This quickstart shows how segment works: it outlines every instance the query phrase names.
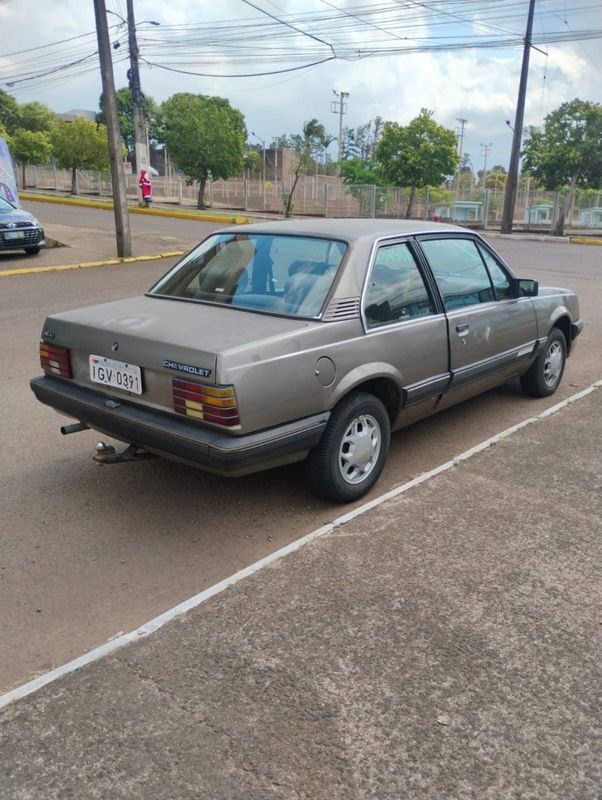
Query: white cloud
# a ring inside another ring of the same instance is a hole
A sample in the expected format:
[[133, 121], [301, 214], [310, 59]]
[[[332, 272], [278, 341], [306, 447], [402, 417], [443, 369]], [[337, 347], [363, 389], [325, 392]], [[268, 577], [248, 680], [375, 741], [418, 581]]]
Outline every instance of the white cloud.
[[[464, 147], [478, 167], [480, 143], [494, 142], [490, 162], [507, 163], [512, 139], [504, 120], [514, 118], [522, 52], [520, 48], [510, 51], [476, 50], [389, 56], [350, 61], [336, 60], [304, 72], [258, 78], [219, 79], [179, 75], [156, 68], [140, 67], [143, 90], [160, 102], [180, 90], [224, 95], [245, 114], [248, 128], [267, 140], [279, 133], [300, 131], [304, 121], [317, 116], [335, 136], [338, 132], [338, 117], [330, 112], [333, 88], [350, 92], [346, 124], [355, 127], [378, 115], [405, 123], [417, 115], [423, 106], [434, 110], [437, 121], [455, 129], [458, 116], [467, 119]], [[532, 50], [525, 124], [540, 124], [544, 115], [563, 102], [578, 96], [588, 100], [601, 101], [599, 41], [549, 46], [545, 81], [546, 56]], [[4, 80], [11, 58], [1, 55], [95, 30], [92, 0], [55, 0], [51, 3], [31, 0], [0, 4], [3, 43], [0, 55], [0, 85], [9, 91]], [[238, 0], [221, 0], [217, 2], [182, 0], [135, 0], [137, 21], [155, 19], [165, 27], [226, 19], [258, 19], [258, 14]], [[46, 87], [19, 88], [13, 92], [19, 101], [40, 100], [59, 112], [76, 107], [97, 109], [101, 86], [97, 68], [88, 74]], [[323, 10], [327, 7], [316, 0], [278, 0], [278, 4], [257, 0], [260, 5], [274, 13]], [[115, 65], [117, 87], [126, 85], [127, 60]], [[107, 0], [108, 7], [125, 15], [125, 0]], [[229, 72], [235, 69], [225, 61], [212, 65], [212, 72]], [[424, 25], [413, 32], [414, 37], [427, 37], [428, 31]], [[94, 37], [86, 40], [90, 50], [97, 49]], [[387, 35], [373, 30], [370, 35], [383, 40]], [[600, 26], [600, 21], [592, 15], [590, 27]], [[115, 53], [123, 59], [127, 54], [124, 48]], [[335, 0], [337, 6], [345, 6], [345, 0]], [[391, 47], [397, 43], [389, 36]]]

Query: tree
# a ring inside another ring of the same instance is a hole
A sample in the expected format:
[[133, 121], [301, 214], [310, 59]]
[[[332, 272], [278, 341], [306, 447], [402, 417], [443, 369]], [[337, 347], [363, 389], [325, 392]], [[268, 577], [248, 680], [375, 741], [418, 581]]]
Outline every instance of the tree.
[[52, 153], [52, 147], [48, 133], [41, 131], [30, 131], [19, 127], [14, 133], [11, 139], [10, 147], [12, 156], [22, 166], [22, 186], [25, 190], [26, 182], [26, 166], [31, 165], [45, 164], [50, 160]]
[[[296, 166], [294, 170], [294, 179], [290, 192], [285, 195], [285, 216], [288, 217], [292, 216], [293, 206], [293, 197], [300, 175], [312, 171], [315, 164], [314, 155], [320, 152], [327, 135], [323, 124], [319, 123], [317, 119], [314, 118], [309, 121], [304, 123], [302, 136], [300, 136], [300, 143], [299, 148], [295, 148], [298, 156]], [[294, 135], [291, 139], [296, 139]]]
[[494, 168], [492, 170], [488, 170], [483, 182], [483, 172], [481, 169], [478, 173], [480, 181], [482, 187], [495, 190], [503, 190], [504, 188], [507, 177], [507, 171]]
[[243, 165], [245, 170], [251, 173], [260, 173], [262, 169], [262, 157], [259, 151], [254, 146], [250, 146], [245, 152]]
[[247, 134], [243, 115], [224, 98], [184, 93], [179, 93], [168, 99], [162, 106], [161, 110], [164, 129], [164, 142], [173, 159], [184, 172], [191, 183], [196, 180], [199, 184], [197, 207], [201, 209], [205, 208], [205, 191], [207, 180], [225, 179], [240, 172], [243, 167], [244, 149]]
[[[130, 88], [124, 87], [116, 91], [117, 110], [121, 135], [124, 144], [130, 161], [135, 161], [135, 136], [134, 113], [132, 96]], [[143, 104], [144, 116], [148, 126], [149, 141], [155, 145], [161, 140], [161, 124], [159, 108], [152, 97], [143, 95]], [[104, 93], [99, 98], [100, 112], [96, 114], [96, 123], [106, 124], [104, 108]]]
[[28, 131], [49, 133], [53, 125], [57, 120], [57, 115], [45, 105], [35, 101], [24, 104], [19, 107], [19, 127]]
[[523, 167], [548, 190], [559, 190], [568, 184], [568, 191], [554, 229], [554, 235], [563, 236], [566, 216], [574, 200], [577, 187], [598, 188], [602, 179], [602, 105], [577, 99], [565, 103], [545, 117], [543, 130], [531, 128], [523, 150]]
[[72, 179], [71, 194], [77, 194], [77, 169], [85, 169], [106, 170], [109, 166], [108, 136], [106, 127], [79, 117], [71, 122], [59, 121], [53, 128], [51, 134], [51, 140], [58, 167], [72, 169]]
[[455, 132], [440, 125], [433, 120], [433, 112], [423, 108], [421, 114], [404, 127], [395, 122], [385, 122], [381, 138], [376, 148], [376, 158], [383, 176], [387, 182], [400, 186], [410, 186], [410, 195], [405, 217], [410, 218], [416, 189], [428, 186], [439, 186], [448, 175], [454, 174], [458, 161]]
[[367, 162], [374, 160], [376, 147], [382, 134], [383, 124], [382, 117], [378, 116], [373, 120], [356, 128], [344, 128], [343, 135], [342, 160], [356, 159]]
[[16, 100], [4, 90], [0, 89], [0, 122], [4, 127], [10, 136], [18, 126], [19, 120], [19, 106]]
[[[331, 144], [336, 141], [336, 137], [326, 133], [323, 125], [315, 120], [311, 122], [314, 122], [320, 126], [320, 134], [316, 136], [311, 144], [311, 157], [304, 170], [307, 174], [317, 168], [318, 163], [328, 164], [330, 159], [327, 151]], [[273, 138], [270, 146], [273, 148], [287, 148], [291, 149], [299, 156], [303, 155], [306, 147], [306, 141], [303, 133], [299, 134], [283, 134]]]
[[282, 134], [273, 138], [269, 146], [274, 149], [291, 147], [289, 140], [288, 134]]
[[379, 177], [373, 165], [360, 159], [349, 159], [340, 163], [340, 175], [344, 183], [348, 185], [362, 185], [375, 184], [379, 183]]

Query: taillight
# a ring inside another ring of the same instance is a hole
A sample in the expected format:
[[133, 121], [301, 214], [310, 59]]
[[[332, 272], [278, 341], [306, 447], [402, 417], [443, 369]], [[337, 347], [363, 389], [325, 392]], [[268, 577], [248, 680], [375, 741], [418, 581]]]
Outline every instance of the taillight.
[[46, 343], [47, 342], [40, 342], [39, 350], [41, 366], [45, 372], [68, 378], [72, 378], [72, 372], [70, 358], [70, 352], [68, 348]]
[[238, 425], [240, 420], [233, 386], [217, 387], [208, 386], [177, 379], [172, 380], [173, 405], [176, 412], [193, 418], [226, 426], [233, 426]]

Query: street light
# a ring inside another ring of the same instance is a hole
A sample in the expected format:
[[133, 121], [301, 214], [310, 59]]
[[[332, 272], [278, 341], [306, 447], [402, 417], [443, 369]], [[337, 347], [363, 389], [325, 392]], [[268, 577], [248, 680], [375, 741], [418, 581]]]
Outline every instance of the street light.
[[[122, 24], [127, 25], [127, 20], [123, 18], [120, 14], [111, 10], [107, 9], [105, 13], [113, 15], [117, 17], [121, 20]], [[144, 20], [137, 23], [137, 27], [143, 24], [150, 24], [154, 26], [160, 26], [161, 24], [160, 22], [153, 20]]]

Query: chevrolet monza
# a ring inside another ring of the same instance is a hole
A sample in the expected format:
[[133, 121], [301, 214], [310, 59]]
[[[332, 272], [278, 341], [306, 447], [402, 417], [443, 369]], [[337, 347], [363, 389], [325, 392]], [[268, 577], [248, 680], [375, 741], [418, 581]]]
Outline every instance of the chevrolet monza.
[[525, 393], [542, 398], [555, 392], [582, 326], [577, 297], [570, 290], [538, 286], [534, 279], [519, 279], [480, 235], [457, 226], [429, 222], [352, 219], [276, 221], [217, 230], [183, 258], [144, 295], [49, 316], [44, 323], [39, 352], [44, 375], [30, 381], [37, 400], [78, 421], [61, 429], [65, 433], [91, 428], [129, 445], [123, 454], [100, 442], [96, 459], [102, 462], [133, 460], [153, 453], [223, 475], [238, 476], [302, 460], [311, 489], [334, 502], [356, 501], [376, 483], [387, 459], [391, 432], [517, 376]]

